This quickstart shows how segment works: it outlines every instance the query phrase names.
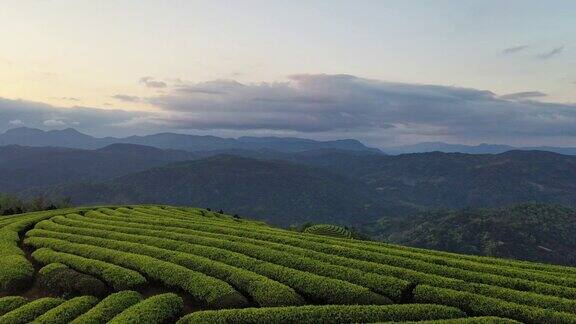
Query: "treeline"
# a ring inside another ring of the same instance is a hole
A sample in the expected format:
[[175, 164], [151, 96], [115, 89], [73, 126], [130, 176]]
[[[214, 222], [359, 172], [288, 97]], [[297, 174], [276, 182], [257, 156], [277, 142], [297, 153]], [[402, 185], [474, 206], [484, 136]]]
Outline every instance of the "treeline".
[[65, 198], [56, 200], [54, 199], [50, 199], [44, 196], [39, 196], [28, 199], [22, 199], [12, 195], [0, 193], [0, 215], [4, 216], [24, 213], [38, 211], [50, 210], [69, 207], [71, 206], [71, 202], [70, 198]]

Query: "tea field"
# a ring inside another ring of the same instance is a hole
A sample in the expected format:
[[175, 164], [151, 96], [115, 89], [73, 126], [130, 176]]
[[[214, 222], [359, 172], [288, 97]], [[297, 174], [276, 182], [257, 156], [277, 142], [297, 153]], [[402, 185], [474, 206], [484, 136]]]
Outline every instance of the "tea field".
[[318, 226], [302, 233], [279, 229], [257, 221], [225, 215], [202, 209], [164, 206], [141, 205], [137, 206], [86, 207], [31, 213], [0, 218], [0, 323], [326, 323], [374, 322], [387, 323], [576, 323], [576, 268], [519, 261], [455, 254], [352, 239], [344, 229], [328, 225]]

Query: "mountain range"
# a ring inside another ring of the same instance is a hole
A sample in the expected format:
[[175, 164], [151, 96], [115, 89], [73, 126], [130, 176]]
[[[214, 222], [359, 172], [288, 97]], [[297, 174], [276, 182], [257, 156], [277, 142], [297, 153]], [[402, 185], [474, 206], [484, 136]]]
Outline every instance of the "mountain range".
[[308, 221], [325, 221], [347, 225], [358, 225], [372, 222], [381, 217], [392, 216], [403, 217], [422, 210], [441, 208], [492, 207], [536, 201], [576, 206], [576, 157], [541, 151], [512, 151], [500, 154], [479, 155], [435, 152], [390, 156], [366, 152], [327, 149], [288, 153], [264, 149], [255, 151], [247, 150], [195, 152], [167, 150], [131, 144], [114, 144], [101, 149], [87, 150], [62, 148], [7, 146], [0, 149], [0, 192], [18, 193], [27, 196], [42, 194], [56, 198], [68, 196], [77, 204], [134, 203], [162, 203], [206, 206], [266, 219], [280, 225], [286, 225]]
[[103, 180], [133, 172], [142, 171], [153, 167], [167, 164], [171, 162], [188, 160], [196, 157], [195, 153], [173, 150], [164, 150], [147, 146], [128, 144], [114, 144], [97, 150], [89, 150], [54, 147], [30, 147], [14, 145], [0, 147], [0, 192], [12, 193], [35, 187], [53, 185], [71, 182], [94, 181]]
[[117, 143], [143, 145], [166, 149], [173, 149], [193, 152], [208, 151], [225, 151], [229, 152], [235, 150], [247, 151], [262, 150], [272, 150], [280, 152], [300, 152], [313, 150], [330, 149], [396, 155], [414, 153], [440, 152], [451, 153], [484, 154], [497, 154], [515, 150], [522, 150], [529, 151], [533, 150], [546, 151], [568, 155], [576, 155], [576, 147], [538, 146], [528, 147], [520, 147], [497, 144], [484, 144], [474, 145], [452, 144], [441, 142], [426, 142], [401, 146], [389, 147], [380, 149], [369, 147], [356, 140], [348, 139], [329, 141], [318, 141], [309, 139], [289, 137], [249, 137], [229, 138], [171, 133], [164, 133], [142, 136], [132, 136], [120, 138], [114, 137], [95, 137], [80, 132], [72, 128], [46, 131], [32, 128], [20, 127], [11, 129], [0, 135], [0, 146], [11, 145], [16, 145], [40, 147], [47, 146], [86, 149], [98, 149]]
[[[248, 217], [255, 217], [280, 226], [308, 223], [329, 223], [355, 227], [379, 239], [410, 245], [461, 252], [536, 260], [576, 265], [576, 256], [566, 252], [576, 246], [569, 238], [576, 207], [576, 157], [544, 151], [514, 150], [496, 154], [473, 154], [432, 152], [395, 155], [387, 155], [359, 144], [347, 149], [333, 143], [274, 138], [270, 140], [257, 139], [253, 142], [268, 143], [249, 148], [242, 145], [220, 146], [203, 146], [212, 149], [195, 151], [124, 143], [115, 143], [93, 149], [46, 146], [0, 145], [0, 193], [12, 193], [24, 198], [42, 196], [53, 199], [70, 198], [74, 205], [151, 203], [200, 206]], [[80, 141], [64, 136], [67, 132], [77, 134], [73, 129], [46, 134], [45, 143], [57, 144], [67, 139], [68, 146], [80, 146]], [[558, 232], [563, 243], [554, 244], [553, 232], [562, 228], [568, 229]], [[197, 139], [193, 136], [172, 134], [178, 138]], [[32, 138], [12, 138], [25, 143]], [[304, 150], [306, 142], [316, 149]], [[170, 142], [156, 144], [181, 147]], [[93, 142], [94, 137], [77, 136]]]
[[424, 142], [415, 144], [385, 148], [382, 150], [388, 154], [397, 155], [411, 153], [422, 153], [438, 151], [438, 152], [453, 153], [484, 154], [498, 154], [513, 150], [532, 150], [547, 151], [561, 154], [572, 155], [576, 155], [576, 147], [537, 146], [529, 147], [516, 147], [508, 145], [494, 144], [488, 144], [484, 143], [477, 145], [449, 144], [442, 142]]
[[99, 138], [84, 134], [72, 128], [57, 130], [45, 131], [31, 128], [21, 127], [10, 129], [0, 135], [0, 146], [9, 145], [17, 145], [39, 147], [48, 146], [85, 149], [96, 149], [119, 143], [143, 145], [166, 149], [173, 149], [189, 151], [235, 150], [248, 150], [269, 149], [284, 152], [294, 152], [319, 149], [340, 149], [345, 150], [379, 152], [379, 150], [367, 147], [358, 141], [349, 139], [330, 141], [317, 141], [308, 139], [285, 137], [254, 137], [224, 138], [213, 136], [204, 136], [169, 133], [165, 133], [143, 136], [133, 136], [122, 138], [109, 137]]

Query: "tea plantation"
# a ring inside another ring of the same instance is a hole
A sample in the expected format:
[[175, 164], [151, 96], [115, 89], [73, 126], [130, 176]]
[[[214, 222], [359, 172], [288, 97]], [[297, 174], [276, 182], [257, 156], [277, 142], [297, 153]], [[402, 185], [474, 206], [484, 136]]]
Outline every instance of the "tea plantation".
[[317, 224], [306, 228], [304, 231], [306, 233], [322, 235], [337, 237], [346, 238], [351, 238], [352, 234], [349, 230], [343, 227], [335, 225], [327, 224]]
[[360, 322], [407, 323], [576, 323], [576, 268], [440, 252], [345, 238], [350, 234], [336, 227], [323, 226], [300, 233], [275, 228], [260, 222], [225, 215], [201, 209], [143, 205], [67, 209], [25, 214], [0, 218], [0, 323], [341, 323]]

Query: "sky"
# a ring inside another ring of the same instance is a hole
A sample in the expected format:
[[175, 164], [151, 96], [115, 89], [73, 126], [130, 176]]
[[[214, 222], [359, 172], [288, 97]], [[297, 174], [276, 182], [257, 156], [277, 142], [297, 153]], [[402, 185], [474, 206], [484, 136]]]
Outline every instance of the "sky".
[[183, 0], [0, 0], [0, 131], [21, 126], [49, 129], [72, 127], [95, 136], [149, 134], [163, 131], [224, 136], [290, 136], [320, 139], [355, 138], [375, 147], [384, 147], [428, 141], [473, 144], [486, 142], [499, 144], [576, 146], [576, 0], [465, 0], [353, 1], [331, 0], [205, 1]]

